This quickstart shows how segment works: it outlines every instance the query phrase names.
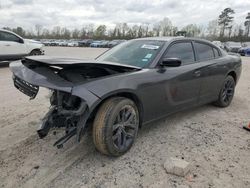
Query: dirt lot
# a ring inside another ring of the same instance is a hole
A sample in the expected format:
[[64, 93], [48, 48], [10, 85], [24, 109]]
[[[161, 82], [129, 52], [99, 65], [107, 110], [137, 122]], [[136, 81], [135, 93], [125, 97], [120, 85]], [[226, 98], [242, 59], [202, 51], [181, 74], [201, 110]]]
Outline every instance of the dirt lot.
[[[242, 129], [242, 125], [247, 125], [250, 120], [250, 58], [243, 58], [243, 72], [233, 101], [230, 107], [223, 109], [208, 105], [175, 114], [167, 118], [143, 127], [140, 131], [136, 143], [128, 153], [118, 158], [112, 158], [102, 155], [94, 149], [90, 130], [79, 145], [73, 140], [60, 150], [56, 149], [53, 144], [59, 136], [50, 135], [41, 141], [36, 134], [36, 129], [41, 119], [49, 107], [47, 90], [41, 89], [36, 99], [31, 101], [24, 95], [16, 90], [13, 86], [10, 72], [7, 66], [0, 68], [0, 83], [1, 87], [0, 102], [0, 187], [7, 187], [110, 187], [156, 187], [157, 183], [164, 181], [164, 187], [193, 187], [197, 188], [218, 187], [238, 187], [242, 188], [250, 187], [250, 133]], [[182, 158], [192, 164], [191, 172], [187, 177], [183, 178], [167, 174], [163, 168], [164, 161], [170, 157]], [[61, 48], [51, 47], [45, 49], [48, 55], [90, 58], [96, 56], [106, 49], [70, 48]]]

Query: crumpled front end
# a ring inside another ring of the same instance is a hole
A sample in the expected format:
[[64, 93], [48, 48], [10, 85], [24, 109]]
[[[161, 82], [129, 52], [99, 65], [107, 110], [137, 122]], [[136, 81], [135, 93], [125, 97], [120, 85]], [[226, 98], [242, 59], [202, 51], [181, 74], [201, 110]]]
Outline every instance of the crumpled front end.
[[78, 141], [80, 141], [81, 136], [84, 132], [86, 128], [86, 122], [88, 118], [89, 114], [89, 110], [87, 105], [85, 101], [79, 97], [71, 95], [70, 93], [62, 92], [63, 91], [54, 90], [52, 94], [50, 99], [51, 107], [50, 109], [43, 119], [41, 124], [38, 129], [37, 132], [40, 138], [44, 138], [48, 133], [52, 129], [59, 129], [63, 128], [65, 131], [65, 135], [57, 141], [56, 141], [54, 145], [61, 148], [65, 142], [75, 135], [77, 135]]
[[99, 98], [84, 88], [83, 87], [79, 87], [68, 81], [63, 79], [57, 75], [57, 71], [47, 67], [48, 66], [33, 66], [35, 67], [24, 65], [21, 61], [17, 61], [10, 64], [10, 68], [13, 73], [13, 78], [14, 86], [20, 91], [32, 99], [36, 97], [40, 86], [50, 89], [52, 93], [50, 100], [51, 107], [43, 119], [37, 131], [40, 138], [44, 138], [50, 130], [63, 129], [65, 130], [65, 135], [55, 142], [55, 146], [61, 148], [65, 142], [69, 140], [72, 137], [76, 135], [77, 140], [80, 141], [81, 136], [83, 135], [86, 129], [86, 123], [88, 119], [90, 114], [90, 110], [93, 105]]

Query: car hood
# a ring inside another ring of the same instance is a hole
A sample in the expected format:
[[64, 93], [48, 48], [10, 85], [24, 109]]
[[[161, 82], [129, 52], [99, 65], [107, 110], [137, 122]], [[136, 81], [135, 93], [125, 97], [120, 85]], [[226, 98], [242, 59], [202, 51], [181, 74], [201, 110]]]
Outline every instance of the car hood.
[[[20, 91], [24, 93], [29, 95], [30, 91], [25, 92], [27, 88], [33, 90], [33, 87], [44, 87], [50, 89], [64, 91], [80, 97], [84, 99], [85, 96], [96, 96], [87, 88], [85, 88], [86, 83], [90, 83], [99, 79], [111, 77], [116, 77], [119, 75], [124, 75], [129, 73], [134, 74], [132, 73], [136, 72], [142, 69], [141, 68], [132, 66], [115, 63], [107, 62], [100, 62], [93, 60], [87, 60], [68, 58], [53, 57], [43, 56], [34, 56], [30, 57], [26, 57], [25, 59], [13, 62], [9, 65], [10, 69], [13, 73], [13, 78]], [[35, 98], [36, 94], [32, 94], [32, 98]], [[77, 92], [80, 88], [81, 92]], [[25, 85], [23, 86], [19, 86], [20, 85]]]
[[107, 67], [126, 68], [131, 69], [135, 69], [139, 70], [143, 68], [140, 67], [123, 64], [111, 62], [102, 61], [94, 60], [81, 59], [73, 58], [58, 57], [44, 56], [32, 56], [24, 58], [29, 61], [35, 61], [35, 62], [49, 65], [62, 66], [67, 66], [79, 64], [89, 65], [93, 65]]
[[25, 39], [24, 38], [25, 42], [37, 44], [43, 44], [39, 41], [29, 39]]

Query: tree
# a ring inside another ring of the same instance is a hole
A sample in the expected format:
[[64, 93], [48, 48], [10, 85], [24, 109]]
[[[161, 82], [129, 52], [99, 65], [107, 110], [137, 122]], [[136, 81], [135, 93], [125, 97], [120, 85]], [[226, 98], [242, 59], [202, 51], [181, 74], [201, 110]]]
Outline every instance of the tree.
[[218, 34], [219, 30], [218, 25], [218, 20], [211, 20], [208, 24], [207, 30], [210, 37], [215, 38]]
[[137, 34], [139, 38], [143, 37], [143, 29], [141, 25], [140, 24]]
[[229, 33], [229, 38], [231, 38], [232, 29], [232, 25], [228, 27]]
[[78, 36], [82, 39], [84, 39], [86, 37], [87, 33], [86, 28], [83, 26], [79, 34], [81, 36]]
[[154, 35], [156, 36], [160, 36], [161, 27], [160, 23], [155, 23], [153, 26]]
[[174, 26], [172, 28], [172, 34], [170, 35], [175, 36], [178, 31], [178, 27]]
[[170, 19], [165, 17], [160, 23], [161, 31], [162, 36], [167, 36], [171, 35], [172, 31], [172, 23]]
[[235, 17], [231, 16], [231, 15], [235, 13], [233, 9], [229, 8], [225, 8], [221, 13], [219, 16], [218, 23], [221, 27], [221, 29], [220, 36], [223, 37], [224, 37], [225, 29], [232, 27], [230, 25], [230, 23], [234, 22], [233, 21], [233, 18]]
[[18, 28], [13, 28], [12, 31], [19, 35], [23, 37], [25, 37], [26, 34], [23, 28], [21, 27], [16, 27]]
[[94, 24], [89, 24], [85, 26], [86, 30], [86, 35], [88, 38], [92, 38], [94, 35]]
[[80, 36], [80, 31], [78, 29], [74, 29], [72, 32], [72, 38], [74, 39], [78, 39]]
[[50, 32], [48, 29], [44, 28], [42, 32], [42, 34], [43, 38], [48, 39], [51, 37]]
[[246, 18], [246, 21], [244, 23], [246, 30], [246, 37], [248, 37], [250, 32], [250, 12], [249, 12]]
[[42, 31], [42, 25], [37, 24], [36, 26], [35, 24], [35, 29], [37, 33], [37, 37], [40, 37], [40, 35]]
[[124, 38], [125, 38], [127, 34], [129, 28], [127, 24], [128, 23], [122, 23], [121, 30], [123, 39]]
[[70, 30], [65, 27], [61, 29], [61, 36], [58, 38], [69, 39], [70, 39], [71, 34]]
[[52, 34], [52, 38], [57, 39], [59, 39], [61, 35], [61, 27], [60, 26], [56, 26], [52, 29], [52, 33], [50, 34]]
[[95, 31], [95, 37], [98, 38], [103, 38], [105, 36], [106, 30], [106, 26], [104, 25], [100, 25], [100, 27], [99, 25]]
[[186, 26], [182, 29], [182, 31], [186, 31], [186, 36], [189, 37], [197, 37], [200, 33], [201, 31], [199, 27], [195, 24], [190, 24]]

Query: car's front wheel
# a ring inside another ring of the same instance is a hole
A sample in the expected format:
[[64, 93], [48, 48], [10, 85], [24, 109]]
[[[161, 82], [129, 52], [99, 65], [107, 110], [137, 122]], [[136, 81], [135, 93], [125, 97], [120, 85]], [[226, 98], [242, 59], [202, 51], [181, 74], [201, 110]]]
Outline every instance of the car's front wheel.
[[215, 105], [221, 107], [225, 107], [229, 106], [233, 98], [235, 89], [235, 81], [233, 77], [229, 75], [228, 75], [224, 81], [217, 100], [215, 103]]
[[31, 56], [40, 55], [42, 54], [40, 50], [32, 50], [29, 55]]
[[123, 154], [129, 150], [134, 142], [137, 135], [139, 124], [139, 114], [138, 109], [136, 105], [132, 100], [122, 97], [114, 97], [116, 98], [111, 98], [104, 102], [99, 109], [95, 117], [93, 127], [93, 137], [94, 143], [96, 147], [101, 153], [106, 154], [112, 156], [119, 156]]

